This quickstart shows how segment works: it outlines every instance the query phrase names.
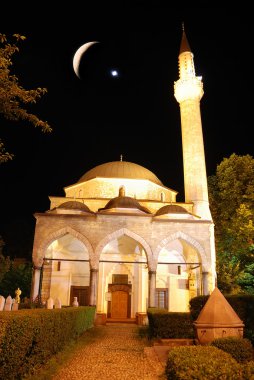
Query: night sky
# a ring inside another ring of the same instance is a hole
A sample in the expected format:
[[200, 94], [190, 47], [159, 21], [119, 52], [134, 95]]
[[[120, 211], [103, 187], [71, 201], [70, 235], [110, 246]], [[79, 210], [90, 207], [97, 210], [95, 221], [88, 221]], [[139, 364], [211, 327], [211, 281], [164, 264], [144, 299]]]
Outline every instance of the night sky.
[[[253, 41], [253, 29], [248, 19], [248, 10], [243, 14], [237, 14], [237, 10], [228, 17], [223, 10], [211, 8], [176, 10], [158, 6], [148, 8], [142, 5], [136, 8], [118, 9], [118, 15], [99, 17], [94, 13], [86, 16], [81, 24], [72, 19], [72, 25], [59, 17], [54, 28], [51, 20], [45, 19], [43, 28], [39, 21], [31, 26], [27, 23], [6, 22], [0, 32], [9, 36], [14, 33], [24, 34], [27, 39], [19, 44], [20, 52], [14, 55], [12, 70], [19, 78], [20, 85], [27, 89], [46, 86], [48, 93], [36, 104], [31, 106], [30, 111], [49, 123], [53, 129], [52, 133], [46, 134], [23, 122], [9, 122], [0, 117], [1, 135], [7, 150], [15, 154], [14, 160], [0, 166], [0, 228], [4, 226], [6, 219], [25, 218], [34, 221], [33, 213], [46, 211], [50, 207], [48, 196], [64, 196], [63, 188], [76, 182], [87, 171], [99, 164], [119, 160], [122, 153], [124, 160], [141, 165], [154, 172], [164, 185], [178, 191], [177, 201], [184, 201], [180, 113], [179, 106], [173, 95], [173, 84], [178, 78], [178, 56], [184, 20], [186, 34], [194, 56], [196, 75], [203, 77], [204, 95], [201, 101], [201, 109], [207, 171], [208, 176], [215, 174], [216, 168], [223, 158], [235, 153], [239, 155], [254, 154], [253, 141], [251, 137], [253, 126], [253, 61], [250, 57]], [[74, 53], [83, 44], [93, 40], [100, 41], [83, 55], [80, 67], [81, 80], [75, 75], [72, 64]], [[110, 69], [118, 69], [119, 77], [111, 77]]]

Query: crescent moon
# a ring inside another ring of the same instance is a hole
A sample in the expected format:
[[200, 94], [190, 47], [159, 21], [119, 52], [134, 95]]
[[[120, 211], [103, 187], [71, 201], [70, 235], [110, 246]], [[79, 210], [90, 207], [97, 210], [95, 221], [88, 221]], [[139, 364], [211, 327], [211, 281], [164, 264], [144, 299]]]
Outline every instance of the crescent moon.
[[73, 60], [73, 68], [75, 73], [80, 80], [79, 71], [79, 67], [82, 56], [88, 48], [94, 44], [98, 43], [98, 41], [92, 41], [87, 43], [86, 43], [81, 46], [76, 52], [74, 55]]

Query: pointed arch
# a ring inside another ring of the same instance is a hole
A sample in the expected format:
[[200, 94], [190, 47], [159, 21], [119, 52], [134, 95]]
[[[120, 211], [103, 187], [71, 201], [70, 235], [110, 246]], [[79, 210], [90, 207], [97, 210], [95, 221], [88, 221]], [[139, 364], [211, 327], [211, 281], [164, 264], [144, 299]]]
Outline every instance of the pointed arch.
[[153, 254], [151, 249], [148, 243], [139, 235], [125, 228], [122, 228], [106, 236], [105, 238], [101, 240], [95, 249], [95, 256], [99, 263], [99, 261], [100, 255], [104, 247], [113, 240], [114, 240], [124, 235], [125, 235], [131, 238], [140, 243], [143, 247], [146, 253], [148, 265], [149, 265], [149, 263], [153, 262]]
[[44, 239], [42, 243], [40, 245], [37, 252], [37, 256], [42, 266], [43, 259], [45, 255], [45, 253], [48, 247], [51, 243], [57, 239], [58, 239], [67, 234], [69, 234], [76, 238], [84, 244], [88, 251], [90, 262], [93, 255], [93, 248], [91, 244], [87, 238], [79, 232], [72, 228], [68, 226], [65, 227], [60, 229], [49, 234], [46, 239]]
[[177, 231], [177, 232], [173, 234], [162, 240], [156, 249], [154, 255], [157, 261], [160, 251], [170, 242], [179, 239], [181, 239], [187, 242], [188, 243], [197, 250], [202, 260], [205, 260], [206, 258], [205, 250], [204, 249], [199, 242], [198, 242], [193, 238], [181, 231]]
[[[131, 279], [133, 276], [131, 271], [127, 265], [125, 264], [123, 265], [125, 269], [128, 274], [128, 275]], [[109, 275], [113, 275], [111, 274], [115, 273], [115, 266], [112, 265], [112, 267], [109, 273]], [[119, 265], [118, 263], [117, 265]]]

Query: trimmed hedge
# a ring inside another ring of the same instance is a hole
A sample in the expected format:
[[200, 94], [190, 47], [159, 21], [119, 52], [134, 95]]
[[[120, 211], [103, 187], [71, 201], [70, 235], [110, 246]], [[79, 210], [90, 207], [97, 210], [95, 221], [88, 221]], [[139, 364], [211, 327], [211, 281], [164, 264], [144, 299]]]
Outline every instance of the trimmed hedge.
[[253, 380], [254, 378], [254, 361], [252, 361], [245, 363], [245, 364], [242, 369], [243, 371], [243, 379], [246, 380]]
[[[192, 379], [199, 380], [237, 380], [244, 379], [243, 374], [243, 370], [240, 364], [235, 361], [229, 354], [215, 347], [209, 346], [180, 346], [182, 347], [177, 347], [169, 351], [169, 353], [165, 372], [169, 380], [188, 380]], [[251, 373], [251, 368], [248, 372]]]
[[211, 342], [211, 346], [214, 346], [228, 353], [238, 362], [245, 362], [250, 361], [254, 359], [254, 354], [253, 347], [249, 339], [244, 338], [232, 337], [228, 336], [230, 337], [220, 338], [215, 339]]
[[44, 309], [23, 310], [0, 313], [0, 378], [7, 380], [20, 379], [32, 371], [38, 366], [44, 364], [50, 357], [58, 352], [69, 342], [75, 339], [86, 330], [93, 326], [95, 313], [95, 307], [83, 306], [76, 308], [74, 307], [50, 310]]
[[183, 338], [194, 339], [195, 335], [194, 330], [193, 323], [190, 317], [190, 313], [184, 312], [168, 312], [162, 309], [149, 308], [147, 312], [149, 323], [149, 334], [150, 338], [156, 338], [179, 339]]

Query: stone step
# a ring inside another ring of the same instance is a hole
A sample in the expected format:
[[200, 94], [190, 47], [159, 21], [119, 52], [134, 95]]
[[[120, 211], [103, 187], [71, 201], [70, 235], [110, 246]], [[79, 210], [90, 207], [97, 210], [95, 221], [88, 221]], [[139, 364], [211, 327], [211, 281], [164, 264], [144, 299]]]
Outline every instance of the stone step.
[[107, 318], [106, 320], [106, 324], [116, 323], [123, 324], [136, 324], [136, 319], [134, 318], [119, 319], [113, 318]]
[[187, 346], [193, 345], [195, 344], [195, 340], [193, 339], [188, 339], [184, 338], [180, 339], [179, 338], [177, 339], [158, 339], [153, 342], [154, 346], [166, 346], [170, 348], [180, 346]]

